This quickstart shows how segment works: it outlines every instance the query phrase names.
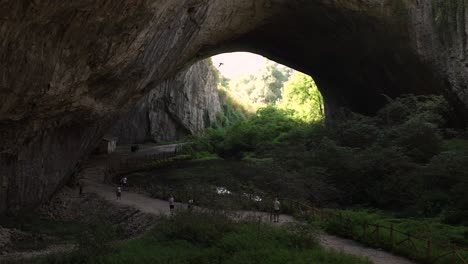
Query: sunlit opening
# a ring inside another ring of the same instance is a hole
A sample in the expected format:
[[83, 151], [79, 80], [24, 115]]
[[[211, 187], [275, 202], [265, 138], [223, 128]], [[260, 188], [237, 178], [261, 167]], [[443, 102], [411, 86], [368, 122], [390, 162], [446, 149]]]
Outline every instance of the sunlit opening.
[[246, 52], [235, 52], [222, 54], [212, 57], [213, 66], [219, 71], [219, 89], [250, 112], [254, 112], [259, 109], [267, 106], [288, 112], [289, 117], [306, 122], [312, 122], [322, 120], [324, 115], [323, 99], [312, 77], [259, 55]]

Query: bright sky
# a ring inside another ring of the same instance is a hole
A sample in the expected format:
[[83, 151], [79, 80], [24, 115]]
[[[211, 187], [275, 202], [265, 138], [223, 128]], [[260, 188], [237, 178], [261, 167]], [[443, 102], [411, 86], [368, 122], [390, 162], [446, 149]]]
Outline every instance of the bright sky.
[[[226, 53], [214, 56], [212, 58], [214, 66], [225, 76], [231, 79], [235, 79], [245, 74], [251, 74], [256, 75], [258, 71], [264, 68], [267, 60], [266, 58], [256, 54], [245, 52], [234, 52], [232, 53]], [[220, 66], [221, 62], [223, 64]]]

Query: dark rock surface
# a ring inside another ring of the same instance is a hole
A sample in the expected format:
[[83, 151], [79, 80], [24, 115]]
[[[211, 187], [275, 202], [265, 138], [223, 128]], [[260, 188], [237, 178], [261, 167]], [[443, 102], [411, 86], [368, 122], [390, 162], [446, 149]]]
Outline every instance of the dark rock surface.
[[0, 0], [0, 178], [0, 212], [31, 208], [48, 199], [62, 186], [79, 161], [93, 149], [101, 136], [105, 133], [147, 93], [195, 61], [223, 51], [244, 50], [256, 52], [313, 75], [323, 93], [329, 114], [338, 107], [345, 106], [363, 113], [373, 113], [384, 101], [383, 93], [391, 97], [406, 93], [438, 93], [446, 96], [453, 107], [453, 119], [460, 124], [466, 124], [468, 99], [467, 25], [468, 5], [464, 0], [182, 0], [82, 0], [62, 1]]
[[204, 60], [194, 64], [188, 69], [181, 72], [175, 77], [165, 81], [140, 100], [134, 109], [113, 128], [110, 134], [118, 138], [118, 143], [122, 144], [141, 143], [149, 141], [159, 142], [164, 141], [178, 140], [188, 135], [193, 135], [198, 133], [216, 121], [216, 116], [221, 110], [217, 88], [217, 81], [210, 60]]

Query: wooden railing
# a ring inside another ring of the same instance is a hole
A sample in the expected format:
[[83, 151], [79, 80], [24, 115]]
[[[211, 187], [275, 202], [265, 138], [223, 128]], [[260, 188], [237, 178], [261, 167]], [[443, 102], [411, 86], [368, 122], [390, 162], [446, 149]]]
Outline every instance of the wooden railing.
[[[352, 219], [345, 216], [340, 212], [329, 210], [315, 208], [304, 203], [285, 199], [285, 201], [300, 215], [317, 219], [324, 222], [334, 221], [343, 228], [350, 229], [359, 229], [363, 240], [366, 238], [389, 245], [389, 249], [393, 251], [401, 249], [411, 250], [417, 252], [419, 256], [423, 256], [424, 262], [436, 264], [442, 262], [454, 264], [468, 264], [468, 248], [464, 248], [450, 242], [442, 243], [438, 241], [434, 241], [430, 238], [425, 238], [395, 229], [393, 223], [388, 226], [365, 222], [357, 223]], [[387, 235], [387, 241], [383, 241], [384, 231]]]

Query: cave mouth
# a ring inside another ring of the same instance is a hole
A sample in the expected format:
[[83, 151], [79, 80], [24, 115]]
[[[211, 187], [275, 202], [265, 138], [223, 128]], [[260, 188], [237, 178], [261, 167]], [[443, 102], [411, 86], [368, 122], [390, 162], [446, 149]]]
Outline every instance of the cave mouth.
[[293, 112], [292, 117], [308, 122], [319, 121], [324, 118], [324, 107], [323, 98], [320, 90], [311, 76], [277, 62], [261, 55], [254, 53], [238, 51], [239, 52], [222, 53], [211, 57], [210, 60], [217, 73], [218, 86], [220, 93], [226, 93], [246, 107], [249, 111], [254, 112], [261, 107], [273, 106], [279, 109], [287, 110]]
[[234, 52], [221, 54], [196, 62], [173, 77], [156, 87], [140, 100], [133, 109], [117, 122], [102, 141], [101, 152], [106, 150], [109, 142], [117, 142], [118, 146], [129, 149], [127, 145], [132, 144], [152, 143], [161, 144], [176, 142], [201, 134], [206, 128], [228, 127], [245, 120], [262, 108], [271, 107], [279, 111], [288, 112], [288, 117], [306, 123], [321, 121], [324, 117], [324, 107], [323, 98], [312, 77], [306, 74], [283, 65], [257, 54], [246, 52]]
[[[323, 0], [305, 1], [276, 0], [240, 1], [131, 1], [106, 1], [90, 1], [77, 5], [64, 1], [53, 6], [47, 1], [26, 4], [22, 1], [2, 1], [5, 18], [1, 23], [3, 44], [1, 49], [0, 120], [0, 133], [4, 141], [0, 150], [0, 167], [5, 173], [1, 174], [0, 211], [33, 207], [51, 197], [74, 171], [77, 163], [88, 155], [116, 120], [129, 111], [144, 94], [160, 84], [163, 90], [166, 81], [191, 62], [224, 52], [239, 50], [254, 52], [314, 76], [323, 96], [328, 116], [342, 106], [355, 112], [372, 115], [385, 103], [385, 96], [392, 98], [405, 94], [444, 94], [455, 109], [454, 117], [466, 117], [466, 98], [463, 94], [466, 86], [466, 67], [452, 64], [453, 57], [465, 57], [466, 49], [457, 54], [457, 42], [465, 42], [465, 38], [449, 34], [458, 28], [457, 20], [450, 20], [448, 15], [437, 16], [453, 28], [444, 35], [433, 29], [434, 16], [431, 1], [380, 1], [386, 5], [375, 4], [379, 1], [327, 1]], [[160, 104], [173, 112], [163, 118], [172, 122], [175, 128], [183, 122], [168, 104]], [[202, 113], [196, 118], [207, 119]]]

